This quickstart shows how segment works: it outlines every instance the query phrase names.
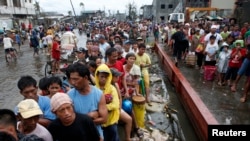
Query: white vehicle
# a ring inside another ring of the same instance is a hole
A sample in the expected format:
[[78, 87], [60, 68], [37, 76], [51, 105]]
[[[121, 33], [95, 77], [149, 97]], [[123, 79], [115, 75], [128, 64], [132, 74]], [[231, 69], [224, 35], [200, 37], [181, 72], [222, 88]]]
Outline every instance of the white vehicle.
[[169, 13], [168, 19], [168, 23], [175, 23], [173, 22], [180, 23], [184, 23], [185, 20], [184, 13], [171, 13], [170, 15]]

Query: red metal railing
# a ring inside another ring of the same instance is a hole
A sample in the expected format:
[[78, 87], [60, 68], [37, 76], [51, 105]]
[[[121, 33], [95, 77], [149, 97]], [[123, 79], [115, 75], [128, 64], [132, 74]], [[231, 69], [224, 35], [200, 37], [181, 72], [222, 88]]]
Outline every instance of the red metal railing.
[[167, 74], [168, 77], [175, 87], [179, 98], [190, 120], [193, 125], [194, 129], [200, 140], [204, 141], [208, 140], [208, 125], [214, 125], [218, 124], [217, 120], [212, 115], [209, 110], [200, 98], [196, 91], [192, 88], [190, 84], [182, 74], [179, 69], [175, 66], [173, 62], [168, 56], [162, 48], [157, 44], [155, 44], [154, 49], [155, 51], [158, 55], [160, 62], [163, 66], [163, 68]]

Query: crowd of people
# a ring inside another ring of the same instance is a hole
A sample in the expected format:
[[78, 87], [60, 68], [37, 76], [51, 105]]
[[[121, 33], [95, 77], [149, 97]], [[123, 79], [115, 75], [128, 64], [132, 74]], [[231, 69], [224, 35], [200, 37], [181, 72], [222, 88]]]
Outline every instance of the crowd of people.
[[[125, 140], [130, 141], [132, 131], [139, 137], [143, 135], [135, 117], [134, 111], [129, 107], [122, 107], [124, 101], [131, 98], [136, 95], [145, 97], [146, 103], [150, 105], [150, 90], [149, 71], [148, 69], [151, 65], [151, 59], [146, 51], [150, 34], [154, 36], [156, 43], [160, 40], [167, 45], [168, 49], [173, 53], [174, 63], [178, 68], [180, 60], [185, 60], [190, 53], [194, 53], [196, 57], [195, 68], [204, 73], [204, 66], [216, 66], [218, 74], [218, 85], [223, 86], [228, 85], [232, 91], [236, 91], [236, 89], [241, 77], [245, 74], [248, 78], [245, 82], [244, 92], [240, 100], [242, 102], [246, 102], [250, 83], [250, 26], [247, 22], [240, 30], [239, 25], [233, 23], [223, 24], [219, 24], [215, 22], [209, 22], [201, 23], [197, 21], [183, 25], [179, 24], [153, 24], [147, 21], [142, 21], [137, 24], [126, 22], [119, 22], [115, 24], [108, 25], [87, 27], [86, 32], [87, 40], [85, 44], [75, 49], [76, 59], [71, 64], [62, 70], [58, 69], [60, 58], [60, 52], [64, 41], [55, 31], [65, 31], [74, 34], [72, 24], [63, 26], [59, 26], [60, 28], [51, 27], [45, 32], [45, 28], [40, 28], [39, 32], [31, 29], [30, 44], [34, 49], [34, 55], [38, 52], [39, 40], [46, 52], [49, 55], [57, 62], [55, 72], [64, 73], [66, 77], [62, 79], [56, 75], [49, 77], [40, 78], [39, 83], [31, 76], [22, 76], [18, 81], [17, 85], [21, 95], [25, 98], [12, 110], [4, 109], [0, 110], [0, 129], [2, 136], [11, 135], [12, 140], [21, 140], [26, 137], [31, 138], [37, 137], [45, 141], [84, 140], [90, 140], [119, 141], [119, 136], [117, 127], [118, 123], [124, 124], [125, 136]], [[76, 43], [76, 39], [72, 39], [72, 44]], [[145, 91], [141, 88], [145, 85]]]
[[[173, 53], [174, 61], [176, 66], [178, 67], [178, 65], [181, 60], [185, 63], [196, 60], [195, 64], [195, 68], [200, 70], [200, 73], [206, 75], [206, 66], [212, 66], [216, 69], [216, 73], [218, 77], [217, 81], [219, 86], [228, 86], [232, 92], [235, 92], [238, 84], [240, 80], [241, 76], [246, 75], [246, 80], [244, 83], [244, 91], [242, 96], [239, 101], [244, 102], [247, 100], [247, 93], [249, 92], [250, 76], [250, 41], [249, 43], [250, 35], [250, 27], [249, 23], [245, 23], [241, 28], [233, 20], [228, 23], [224, 23], [214, 22], [208, 21], [203, 23], [200, 21], [196, 21], [191, 23], [179, 24], [171, 24], [165, 25], [160, 27], [160, 32], [163, 37], [161, 38], [163, 43], [164, 43], [168, 46], [168, 50]], [[195, 59], [189, 58], [190, 55], [196, 58]]]
[[[0, 109], [0, 131], [1, 133], [10, 135], [13, 140], [25, 140], [22, 138], [36, 138], [46, 141], [83, 140], [90, 141], [116, 141], [120, 140], [117, 127], [119, 123], [124, 126], [125, 136], [126, 141], [132, 140], [133, 132], [139, 139], [143, 137], [142, 127], [137, 122], [134, 111], [132, 109], [132, 96], [138, 96], [145, 97], [146, 104], [150, 104], [150, 97], [149, 93], [150, 87], [149, 74], [148, 69], [151, 65], [151, 60], [146, 51], [146, 33], [147, 29], [146, 22], [139, 24], [132, 24], [121, 22], [116, 25], [111, 25], [104, 28], [100, 28], [92, 27], [91, 32], [85, 44], [75, 50], [76, 58], [73, 62], [61, 71], [66, 75], [63, 79], [55, 74], [49, 77], [44, 77], [37, 81], [31, 76], [27, 75], [21, 76], [17, 83], [20, 93], [24, 99], [18, 103], [16, 107], [12, 110]], [[47, 49], [47, 53], [51, 53], [52, 59], [57, 59], [53, 55], [53, 48], [60, 50], [63, 42], [59, 36], [47, 31], [47, 36], [40, 37], [40, 39], [51, 35], [51, 50]], [[122, 106], [124, 100], [131, 103], [126, 107]], [[37, 37], [37, 31], [33, 30], [30, 32]], [[142, 89], [141, 84], [144, 84], [145, 92]], [[39, 30], [40, 35], [44, 30]], [[72, 32], [67, 29], [67, 32]]]

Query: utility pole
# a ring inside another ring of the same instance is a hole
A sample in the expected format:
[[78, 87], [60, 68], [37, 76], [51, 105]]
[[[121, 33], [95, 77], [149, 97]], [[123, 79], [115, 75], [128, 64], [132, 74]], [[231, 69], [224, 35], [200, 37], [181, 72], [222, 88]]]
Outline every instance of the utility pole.
[[73, 4], [72, 5], [72, 0], [70, 0], [70, 1], [74, 14], [75, 18], [74, 19], [75, 22], [76, 15]]

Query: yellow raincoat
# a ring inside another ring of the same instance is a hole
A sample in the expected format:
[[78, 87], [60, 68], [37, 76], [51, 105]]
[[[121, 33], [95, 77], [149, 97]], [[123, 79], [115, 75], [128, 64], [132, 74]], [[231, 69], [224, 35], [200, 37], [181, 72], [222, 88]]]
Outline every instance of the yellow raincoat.
[[104, 90], [102, 90], [104, 94], [111, 94], [113, 98], [112, 102], [108, 104], [106, 104], [108, 111], [108, 119], [106, 123], [101, 126], [106, 127], [114, 124], [118, 122], [120, 113], [120, 111], [119, 107], [120, 107], [118, 95], [116, 88], [111, 84], [112, 79], [112, 75], [110, 70], [106, 64], [101, 64], [96, 70], [95, 75], [95, 79], [96, 87], [99, 88], [100, 88], [98, 76], [98, 72], [104, 72], [109, 73], [109, 74], [108, 78], [104, 87]]

